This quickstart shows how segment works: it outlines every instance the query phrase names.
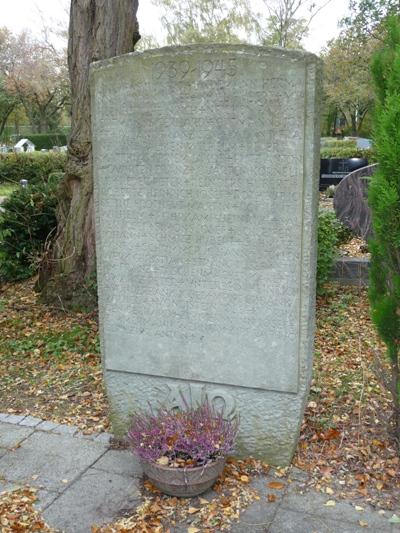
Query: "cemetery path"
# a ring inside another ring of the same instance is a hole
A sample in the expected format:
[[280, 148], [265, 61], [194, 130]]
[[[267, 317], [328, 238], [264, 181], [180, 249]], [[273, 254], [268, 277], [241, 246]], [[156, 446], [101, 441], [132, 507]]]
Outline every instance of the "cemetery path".
[[[346, 532], [365, 531], [400, 532], [400, 519], [391, 511], [378, 511], [350, 500], [341, 500], [333, 493], [324, 494], [306, 490], [307, 474], [296, 467], [286, 470], [272, 469], [248, 476], [240, 473], [256, 466], [257, 462], [248, 460], [227, 466], [228, 471], [240, 474], [240, 481], [234, 490], [229, 483], [229, 475], [224, 482], [229, 489], [230, 498], [224, 495], [224, 485], [216, 487], [217, 492], [209, 491], [201, 499], [179, 500], [161, 496], [142, 484], [140, 466], [129, 451], [110, 448], [108, 435], [104, 433], [85, 436], [76, 427], [44, 422], [37, 418], [2, 414], [0, 418], [0, 493], [0, 513], [1, 531], [31, 531], [75, 533], [108, 533], [121, 531], [187, 533], [222, 531], [232, 518], [231, 531], [237, 533], [266, 532], [277, 533]], [[111, 526], [100, 526], [119, 518], [128, 511], [132, 514], [135, 508], [137, 521], [125, 518]], [[210, 527], [209, 519], [220, 520], [222, 511], [226, 519], [215, 528]], [[238, 501], [242, 505], [239, 520], [234, 519]], [[37, 499], [35, 506], [36, 514], [31, 505], [36, 495]], [[148, 502], [143, 507], [144, 495]], [[40, 513], [47, 524], [42, 521]]]

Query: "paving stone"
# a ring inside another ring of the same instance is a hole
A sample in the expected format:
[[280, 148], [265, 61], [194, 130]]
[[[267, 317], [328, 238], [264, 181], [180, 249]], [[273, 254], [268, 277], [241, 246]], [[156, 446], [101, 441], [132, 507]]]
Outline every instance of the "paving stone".
[[96, 435], [97, 437], [98, 433], [90, 434], [86, 434], [80, 431], [77, 431], [74, 435], [75, 438], [87, 440], [92, 440], [92, 441], [96, 440]]
[[[0, 458], [0, 471], [7, 480], [22, 482], [27, 481], [31, 484], [52, 491], [62, 491], [97, 460], [105, 451], [104, 444], [77, 439], [70, 436], [36, 431], [27, 439], [13, 453], [8, 453]], [[27, 427], [18, 429], [28, 431]], [[32, 481], [33, 475], [38, 477]]]
[[[354, 525], [332, 518], [309, 515], [301, 512], [284, 509], [279, 509], [269, 529], [264, 529], [270, 533], [357, 533], [363, 532], [367, 533], [368, 529], [359, 525]], [[391, 531], [383, 529], [379, 531]], [[248, 529], [248, 533], [252, 530]]]
[[8, 415], [6, 422], [12, 424], [18, 424], [27, 416], [25, 415], [15, 415], [12, 414]]
[[140, 501], [140, 494], [137, 479], [92, 469], [87, 472], [52, 504], [44, 511], [43, 516], [46, 522], [52, 527], [61, 529], [65, 533], [89, 533], [93, 524], [101, 524], [113, 521], [125, 510], [132, 510]]
[[308, 480], [310, 476], [308, 472], [302, 470], [296, 467], [292, 467], [290, 470], [289, 475], [289, 479], [295, 481], [304, 482]]
[[267, 531], [274, 518], [278, 508], [279, 503], [275, 502], [271, 503], [267, 502], [265, 498], [261, 498], [260, 500], [253, 503], [244, 511], [240, 515], [240, 522], [233, 523], [231, 530], [234, 533], [259, 533]]
[[18, 489], [21, 485], [19, 484], [13, 483], [0, 479], [0, 495], [2, 492], [14, 490]]
[[59, 496], [59, 492], [51, 492], [43, 489], [38, 491], [37, 496], [38, 498], [34, 505], [38, 509], [42, 511], [43, 510], [53, 503], [55, 499]]
[[120, 475], [142, 477], [143, 472], [139, 462], [132, 452], [124, 450], [108, 450], [93, 466], [94, 469], [103, 470], [111, 473], [115, 473]]
[[0, 423], [0, 448], [12, 448], [16, 446], [24, 439], [31, 435], [33, 431], [31, 428], [26, 428], [18, 426], [13, 424], [5, 423]]
[[106, 444], [109, 444], [112, 436], [108, 433], [103, 432], [103, 433], [98, 434], [98, 435], [95, 440], [98, 441], [102, 442]]
[[43, 421], [37, 425], [36, 428], [37, 430], [46, 431], [51, 431], [58, 427], [60, 424], [50, 421]]
[[290, 487], [287, 495], [283, 497], [281, 509], [288, 509], [330, 519], [334, 519], [338, 517], [342, 520], [357, 525], [360, 520], [367, 522], [369, 526], [379, 530], [386, 530], [383, 528], [388, 528], [388, 522], [387, 518], [378, 514], [378, 512], [360, 503], [361, 506], [366, 509], [362, 512], [357, 511], [354, 506], [350, 502], [336, 501], [335, 506], [325, 506], [326, 502], [330, 500], [335, 500], [335, 497], [313, 492], [306, 492], [303, 494], [296, 494], [296, 487]]
[[[51, 492], [44, 490], [38, 490], [37, 495], [37, 500], [34, 504], [38, 509], [42, 510], [53, 502], [60, 494], [56, 492]], [[24, 487], [24, 484], [9, 482], [0, 480], [0, 495], [2, 492], [9, 491], [17, 490], [20, 488]]]
[[9, 416], [9, 414], [7, 413], [0, 413], [0, 422], [6, 422], [6, 421]]
[[39, 425], [42, 421], [40, 418], [38, 418], [30, 416], [26, 416], [19, 424], [20, 426], [35, 427]]
[[78, 428], [77, 427], [63, 424], [61, 424], [52, 430], [54, 433], [73, 436], [74, 435], [78, 432]]

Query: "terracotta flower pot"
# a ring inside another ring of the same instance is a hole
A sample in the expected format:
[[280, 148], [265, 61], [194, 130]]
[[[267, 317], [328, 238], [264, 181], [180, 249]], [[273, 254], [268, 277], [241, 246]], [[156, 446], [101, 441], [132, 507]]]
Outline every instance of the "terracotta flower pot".
[[141, 460], [141, 463], [144, 473], [155, 486], [164, 493], [172, 496], [185, 497], [190, 497], [198, 495], [204, 492], [211, 487], [222, 472], [225, 464], [225, 458], [221, 458], [204, 466], [192, 468], [177, 468], [160, 465], [156, 463], [152, 463]]

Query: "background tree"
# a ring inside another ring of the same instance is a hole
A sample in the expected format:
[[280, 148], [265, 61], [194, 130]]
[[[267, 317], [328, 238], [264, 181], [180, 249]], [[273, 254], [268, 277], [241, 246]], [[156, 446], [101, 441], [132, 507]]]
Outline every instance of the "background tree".
[[7, 88], [6, 81], [4, 77], [0, 76], [0, 138], [2, 137], [4, 130], [11, 113], [15, 110], [18, 105], [18, 100]]
[[263, 44], [283, 47], [286, 48], [301, 48], [303, 39], [307, 37], [310, 25], [314, 17], [332, 0], [326, 0], [322, 2], [317, 2], [313, 0], [263, 0], [268, 13], [266, 28], [261, 37]]
[[154, 0], [154, 4], [161, 9], [161, 22], [167, 33], [167, 44], [172, 45], [210, 42], [221, 43], [240, 43], [255, 30], [256, 24], [247, 0], [224, 0], [220, 1], [210, 0], [199, 0], [195, 2], [191, 0]]
[[139, 0], [71, 0], [68, 52], [68, 63], [72, 98], [71, 134], [69, 142], [66, 171], [60, 194], [60, 201], [57, 214], [58, 223], [57, 234], [50, 256], [42, 266], [39, 283], [45, 298], [50, 301], [62, 301], [66, 303], [78, 303], [95, 270], [95, 250], [93, 208], [93, 188], [89, 66], [92, 62], [133, 51], [135, 44], [140, 38], [136, 16]]
[[3, 80], [8, 92], [14, 96], [23, 106], [34, 132], [40, 133], [53, 130], [58, 127], [61, 115], [69, 96], [69, 85], [67, 73], [65, 52], [57, 49], [45, 40], [32, 37], [29, 33], [24, 32], [17, 36], [4, 29], [0, 36], [0, 67]]
[[383, 48], [375, 55], [372, 68], [376, 89], [377, 99], [374, 136], [376, 151], [379, 163], [379, 169], [372, 178], [369, 190], [369, 203], [372, 213], [372, 221], [374, 237], [371, 243], [370, 298], [372, 318], [382, 339], [386, 345], [388, 358], [391, 366], [391, 376], [389, 380], [385, 380], [392, 394], [394, 409], [394, 419], [397, 437], [400, 440], [400, 274], [400, 22], [398, 17], [392, 17], [386, 23], [387, 32]]
[[326, 97], [326, 108], [335, 109], [344, 117], [352, 135], [358, 135], [368, 112], [372, 109], [374, 98], [372, 77], [370, 69], [370, 61], [373, 51], [376, 47], [376, 41], [371, 38], [367, 41], [359, 41], [349, 30], [336, 39], [331, 41], [322, 57], [324, 61], [324, 90]]
[[342, 20], [342, 25], [347, 28], [351, 28], [358, 39], [363, 39], [367, 36], [374, 36], [377, 31], [379, 32], [379, 28], [385, 19], [390, 16], [398, 16], [400, 13], [400, 4], [398, 0], [350, 0], [349, 5], [350, 11], [350, 15]]

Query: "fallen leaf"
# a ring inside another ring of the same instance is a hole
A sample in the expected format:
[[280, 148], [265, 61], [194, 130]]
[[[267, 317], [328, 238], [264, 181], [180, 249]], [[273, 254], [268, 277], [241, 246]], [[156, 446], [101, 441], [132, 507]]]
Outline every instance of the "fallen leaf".
[[277, 500], [277, 496], [274, 494], [268, 494], [267, 497], [267, 501], [271, 503], [276, 501]]
[[328, 507], [332, 507], [336, 505], [336, 502], [333, 500], [328, 500], [324, 505]]
[[188, 512], [190, 514], [194, 514], [200, 511], [200, 509], [198, 508], [193, 507], [189, 507]]
[[275, 481], [272, 481], [267, 484], [268, 487], [272, 489], [279, 490], [283, 489], [285, 487], [284, 483]]
[[360, 520], [359, 521], [359, 525], [362, 527], [368, 527], [368, 523], [364, 521]]
[[241, 474], [240, 479], [243, 483], [249, 483], [249, 477], [246, 475], [242, 475]]

